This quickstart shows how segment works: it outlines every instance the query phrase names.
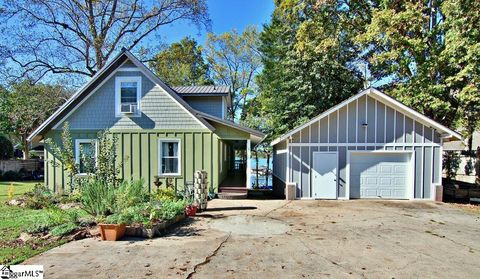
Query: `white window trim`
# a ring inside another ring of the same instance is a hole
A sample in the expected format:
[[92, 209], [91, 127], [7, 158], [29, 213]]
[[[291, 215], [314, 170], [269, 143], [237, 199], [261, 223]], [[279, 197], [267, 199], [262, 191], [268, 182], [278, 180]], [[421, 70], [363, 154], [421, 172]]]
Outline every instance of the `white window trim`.
[[[80, 165], [80, 145], [83, 144], [89, 144], [93, 142], [94, 146], [95, 154], [95, 159], [97, 158], [98, 154], [98, 147], [97, 140], [95, 139], [75, 139], [75, 160], [76, 164]], [[78, 175], [88, 175], [88, 173], [78, 173]]]
[[137, 95], [136, 93], [137, 108], [136, 113], [131, 116], [133, 117], [137, 117], [141, 116], [141, 111], [140, 104], [142, 88], [142, 77], [140, 76], [117, 76], [115, 79], [115, 116], [117, 117], [121, 117], [125, 116], [120, 112], [121, 99], [120, 97], [121, 87], [121, 83], [124, 82], [136, 82], [137, 84]]
[[[159, 139], [158, 142], [158, 155], [159, 153], [158, 162], [158, 175], [161, 176], [180, 176], [181, 174], [181, 165], [182, 167], [181, 160], [181, 140], [179, 139], [171, 139], [165, 138], [167, 139]], [[169, 142], [178, 143], [178, 156], [177, 154], [178, 160], [178, 172], [176, 173], [162, 173], [162, 157], [163, 159], [162, 143], [167, 143]]]

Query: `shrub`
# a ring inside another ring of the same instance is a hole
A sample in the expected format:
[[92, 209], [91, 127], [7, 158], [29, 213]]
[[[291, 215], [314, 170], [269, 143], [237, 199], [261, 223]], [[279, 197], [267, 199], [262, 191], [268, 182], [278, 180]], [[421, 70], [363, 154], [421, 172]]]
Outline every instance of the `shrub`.
[[60, 224], [60, 225], [53, 227], [50, 231], [50, 233], [54, 236], [63, 236], [68, 234], [78, 228], [78, 225], [74, 223], [70, 222], [68, 223]]
[[107, 183], [92, 178], [85, 181], [82, 186], [81, 192], [81, 196], [80, 201], [83, 209], [90, 214], [94, 216], [106, 216], [114, 213], [116, 196], [115, 195], [115, 188]]
[[32, 174], [27, 170], [25, 168], [21, 168], [18, 172], [19, 179], [24, 180], [30, 179], [32, 178]]
[[2, 179], [5, 181], [17, 181], [21, 179], [21, 177], [17, 172], [10, 170], [11, 171], [6, 171], [3, 175]]
[[0, 136], [0, 160], [7, 160], [12, 158], [14, 153], [13, 145], [11, 141], [4, 136]]
[[466, 175], [470, 175], [472, 174], [474, 169], [474, 165], [472, 159], [469, 159], [466, 163], [465, 167], [464, 168], [465, 173]]
[[460, 162], [460, 158], [459, 154], [455, 151], [446, 151], [444, 152], [443, 161], [443, 168], [446, 172], [447, 179], [454, 179], [459, 168]]
[[116, 206], [115, 211], [119, 212], [126, 208], [146, 202], [148, 199], [148, 194], [143, 186], [144, 184], [143, 178], [142, 180], [137, 180], [123, 181], [120, 185], [116, 191], [115, 197]]
[[153, 195], [153, 199], [159, 201], [174, 201], [178, 199], [174, 189], [170, 187], [168, 187], [166, 188], [158, 189]]
[[164, 220], [170, 220], [174, 218], [178, 215], [184, 212], [185, 208], [188, 203], [187, 201], [183, 200], [178, 200], [176, 201], [163, 201], [161, 205], [160, 218]]
[[126, 208], [121, 212], [118, 212], [101, 219], [100, 221], [113, 224], [125, 224], [129, 225], [134, 224], [140, 224], [147, 225], [151, 223], [150, 215], [153, 208], [151, 203], [143, 203], [137, 205]]
[[45, 186], [43, 184], [37, 183], [32, 191], [28, 192], [24, 195], [25, 199], [25, 205], [27, 208], [34, 209], [39, 209], [51, 207], [53, 205], [57, 203], [57, 202], [52, 192]]
[[78, 218], [79, 214], [77, 210], [70, 210], [66, 211], [55, 207], [53, 207], [47, 210], [46, 215], [42, 215], [38, 218], [25, 230], [29, 233], [36, 233], [43, 232], [47, 231], [52, 228], [66, 223], [71, 223], [78, 224], [79, 220]]

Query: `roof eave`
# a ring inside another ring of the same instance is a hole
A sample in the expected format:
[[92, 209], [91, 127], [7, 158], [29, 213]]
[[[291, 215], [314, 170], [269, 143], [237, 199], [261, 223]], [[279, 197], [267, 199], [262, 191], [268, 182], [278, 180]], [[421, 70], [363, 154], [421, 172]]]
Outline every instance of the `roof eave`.
[[246, 127], [243, 126], [236, 123], [219, 118], [199, 111], [196, 111], [197, 115], [208, 120], [214, 121], [219, 123], [245, 132], [250, 134], [252, 139], [252, 137], [254, 137], [258, 138], [261, 143], [266, 136], [265, 134], [259, 131]]
[[102, 68], [84, 85], [74, 94], [60, 107], [50, 116], [38, 127], [27, 137], [27, 141], [30, 142], [39, 135], [43, 133], [45, 128], [52, 122], [69, 106], [83, 93], [103, 74], [115, 63], [121, 58], [124, 53], [125, 52], [121, 52], [110, 62]]
[[463, 141], [463, 137], [456, 132], [444, 126], [437, 122], [432, 120], [420, 113], [410, 108], [405, 105], [382, 92], [374, 88], [368, 88], [334, 106], [326, 111], [315, 117], [311, 120], [295, 128], [284, 134], [272, 141], [270, 145], [273, 146], [287, 139], [295, 133], [310, 125], [334, 111], [335, 111], [353, 101], [365, 95], [374, 95], [389, 103], [390, 103], [403, 109], [405, 113], [414, 115], [416, 118], [420, 118], [424, 124], [428, 124], [432, 126], [432, 128], [447, 134], [454, 138], [458, 140]]

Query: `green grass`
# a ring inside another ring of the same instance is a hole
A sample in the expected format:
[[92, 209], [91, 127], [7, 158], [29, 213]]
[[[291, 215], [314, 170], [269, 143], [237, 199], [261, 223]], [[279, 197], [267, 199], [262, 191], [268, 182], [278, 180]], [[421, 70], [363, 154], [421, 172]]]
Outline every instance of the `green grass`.
[[13, 183], [14, 189], [14, 197], [19, 196], [32, 189], [38, 181], [32, 182], [27, 182], [0, 182], [0, 248], [0, 264], [15, 264], [23, 261], [28, 258], [64, 243], [64, 240], [59, 241], [43, 240], [35, 240], [27, 244], [20, 243], [15, 241], [19, 236], [21, 232], [25, 231], [34, 221], [48, 214], [46, 210], [35, 210], [12, 206], [5, 205], [8, 198], [7, 193], [11, 183]]

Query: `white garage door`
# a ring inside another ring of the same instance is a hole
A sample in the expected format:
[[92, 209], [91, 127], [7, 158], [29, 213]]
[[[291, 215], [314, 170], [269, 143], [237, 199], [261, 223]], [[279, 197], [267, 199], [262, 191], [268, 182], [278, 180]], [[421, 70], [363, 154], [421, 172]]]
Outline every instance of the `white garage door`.
[[411, 153], [380, 153], [367, 152], [363, 153], [351, 153], [350, 160], [350, 198], [372, 198], [395, 199], [406, 199], [408, 186], [411, 184], [409, 171]]

